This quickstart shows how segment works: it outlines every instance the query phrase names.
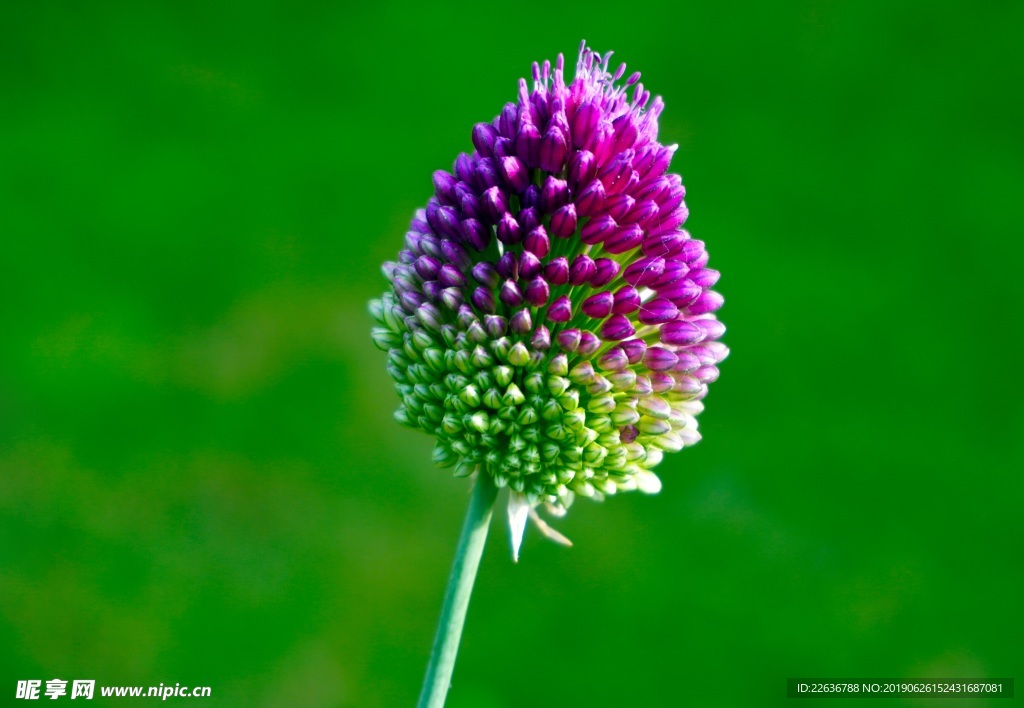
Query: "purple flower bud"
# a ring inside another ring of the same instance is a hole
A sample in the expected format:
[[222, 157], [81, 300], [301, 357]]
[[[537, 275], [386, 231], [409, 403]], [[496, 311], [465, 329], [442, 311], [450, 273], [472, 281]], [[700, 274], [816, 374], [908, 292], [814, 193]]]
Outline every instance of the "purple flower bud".
[[577, 219], [575, 206], [571, 203], [560, 208], [552, 215], [551, 224], [552, 233], [557, 237], [562, 238], [567, 238], [571, 236], [575, 233], [577, 226]]
[[415, 312], [417, 308], [426, 302], [426, 298], [421, 293], [413, 291], [409, 291], [404, 293], [400, 296], [399, 301], [403, 309], [407, 312]]
[[677, 232], [673, 232], [651, 237], [649, 234], [642, 243], [642, 250], [644, 254], [648, 256], [677, 257], [683, 250], [687, 241], [685, 236]]
[[613, 254], [620, 254], [625, 253], [639, 246], [642, 242], [644, 238], [644, 230], [635, 224], [618, 227], [614, 233], [605, 240], [603, 246], [606, 251]]
[[593, 287], [598, 288], [602, 287], [612, 281], [618, 275], [621, 266], [618, 262], [607, 258], [599, 258], [594, 261], [595, 267], [594, 273], [590, 279], [590, 283]]
[[724, 325], [716, 319], [712, 318], [700, 318], [688, 320], [692, 323], [696, 325], [702, 329], [705, 335], [705, 341], [708, 343], [713, 340], [717, 340], [724, 334], [726, 329]]
[[663, 212], [668, 213], [675, 210], [682, 205], [685, 195], [685, 188], [680, 184], [676, 184], [668, 187], [662, 194], [659, 200], [659, 207]]
[[581, 332], [579, 345], [577, 349], [578, 354], [585, 357], [594, 354], [600, 349], [602, 342], [600, 338], [590, 331], [585, 330]]
[[687, 349], [682, 349], [675, 353], [677, 359], [676, 363], [672, 365], [671, 370], [678, 373], [692, 373], [702, 365], [700, 358], [696, 355]]
[[498, 132], [491, 124], [479, 123], [474, 128], [472, 134], [472, 141], [477, 151], [484, 157], [490, 157], [492, 154], [494, 142], [498, 136]]
[[523, 234], [522, 229], [517, 221], [511, 214], [506, 212], [501, 218], [497, 224], [496, 233], [498, 240], [507, 245], [513, 245], [518, 243], [522, 240]]
[[583, 243], [591, 245], [600, 243], [613, 234], [617, 227], [616, 222], [609, 215], [602, 215], [593, 218], [583, 226], [580, 236]]
[[475, 193], [464, 193], [460, 192], [459, 203], [461, 207], [463, 215], [468, 218], [476, 219], [480, 218], [482, 211], [479, 199]]
[[540, 198], [540, 205], [541, 210], [547, 213], [552, 213], [567, 203], [569, 198], [568, 189], [566, 182], [553, 176], [549, 175], [546, 179], [543, 185]]
[[472, 174], [472, 183], [480, 193], [490, 188], [497, 186], [499, 182], [499, 175], [494, 160], [490, 158], [484, 158], [480, 160]]
[[515, 103], [509, 102], [504, 107], [498, 119], [497, 127], [500, 133], [503, 137], [511, 139], [515, 136], [517, 119], [519, 114], [518, 108]]
[[593, 179], [576, 197], [577, 210], [580, 215], [585, 216], [594, 216], [603, 208], [606, 196], [604, 186], [599, 179]]
[[657, 217], [660, 211], [658, 206], [654, 201], [648, 200], [637, 201], [624, 218], [625, 223], [635, 223], [644, 228], [648, 228]]
[[581, 336], [580, 330], [572, 328], [564, 330], [556, 335], [556, 341], [559, 347], [564, 351], [574, 353], [580, 344]]
[[572, 141], [573, 146], [578, 149], [587, 145], [598, 124], [601, 116], [601, 110], [592, 102], [588, 101], [579, 106], [570, 120]]
[[514, 280], [518, 278], [518, 259], [515, 254], [510, 251], [506, 251], [500, 258], [497, 265], [497, 271], [502, 278], [510, 279]]
[[550, 294], [549, 286], [546, 280], [542, 277], [536, 277], [527, 284], [525, 295], [527, 302], [534, 307], [541, 307], [546, 304]]
[[548, 310], [547, 317], [553, 322], [567, 322], [572, 316], [571, 302], [568, 296], [561, 296], [552, 303]]
[[663, 274], [650, 284], [650, 287], [657, 289], [662, 289], [686, 277], [688, 273], [688, 267], [681, 261], [670, 259], [665, 261], [665, 266]]
[[603, 208], [605, 212], [613, 218], [617, 222], [621, 223], [626, 214], [631, 210], [635, 203], [634, 199], [630, 196], [626, 194], [615, 194], [606, 198]]
[[519, 262], [519, 277], [525, 280], [532, 279], [541, 273], [542, 267], [541, 261], [530, 251], [525, 251], [520, 255]]
[[708, 365], [697, 369], [693, 374], [701, 383], [708, 384], [716, 381], [719, 375], [719, 371], [717, 367], [713, 365]]
[[436, 209], [427, 211], [428, 221], [431, 227], [437, 234], [450, 239], [457, 239], [460, 235], [459, 224], [459, 214], [455, 208], [448, 206], [441, 206]]
[[462, 238], [462, 242], [470, 246], [478, 252], [483, 251], [488, 246], [491, 231], [475, 218], [467, 218], [461, 222], [460, 227]]
[[498, 163], [499, 171], [505, 182], [511, 189], [517, 193], [521, 192], [529, 185], [530, 181], [528, 170], [520, 159], [514, 156], [508, 156], [499, 158]]
[[509, 322], [509, 328], [513, 333], [522, 335], [530, 332], [532, 328], [532, 318], [530, 314], [530, 310], [525, 308], [518, 311], [514, 314]]
[[678, 356], [670, 350], [663, 347], [653, 346], [648, 348], [644, 356], [643, 361], [644, 365], [649, 369], [653, 371], [668, 371], [678, 363]]
[[639, 288], [649, 286], [653, 283], [663, 274], [665, 267], [665, 260], [661, 257], [647, 257], [635, 261], [627, 266], [623, 274], [623, 279], [629, 284]]
[[617, 341], [629, 338], [635, 334], [635, 330], [629, 319], [625, 316], [615, 314], [603, 323], [601, 330], [601, 336], [606, 340]]
[[522, 234], [528, 234], [536, 228], [544, 228], [541, 225], [541, 218], [543, 215], [534, 207], [529, 207], [521, 210], [516, 218], [522, 228]]
[[587, 254], [581, 254], [574, 259], [569, 270], [569, 281], [575, 286], [580, 286], [587, 282], [594, 274], [596, 270], [596, 264]]
[[425, 280], [435, 280], [442, 265], [438, 259], [425, 255], [419, 257], [415, 262], [414, 266], [417, 273]]
[[524, 248], [533, 254], [538, 258], [543, 258], [550, 252], [550, 240], [543, 226], [538, 226], [527, 234], [524, 243]]
[[688, 276], [691, 281], [696, 285], [704, 289], [712, 288], [719, 280], [720, 274], [718, 270], [703, 268], [698, 268], [691, 271]]
[[560, 170], [566, 157], [567, 149], [565, 137], [560, 129], [548, 129], [545, 133], [541, 142], [539, 156], [540, 168], [547, 172], [554, 173]]
[[700, 380], [691, 374], [679, 374], [674, 377], [676, 382], [673, 391], [686, 396], [693, 396], [698, 394], [703, 390], [703, 385]]
[[440, 299], [446, 308], [453, 311], [457, 310], [464, 302], [464, 296], [462, 290], [456, 287], [450, 287], [442, 290], [440, 294]]
[[433, 175], [433, 181], [437, 197], [445, 204], [452, 205], [456, 203], [454, 199], [454, 188], [459, 182], [453, 175], [446, 171], [442, 170], [436, 170]]
[[466, 279], [460, 271], [451, 264], [446, 264], [441, 267], [438, 277], [438, 280], [442, 287], [463, 287], [466, 283]]
[[626, 368], [629, 364], [628, 357], [621, 347], [615, 346], [600, 356], [597, 360], [598, 366], [605, 371], [620, 371]]
[[613, 300], [613, 313], [624, 315], [635, 312], [641, 306], [641, 299], [639, 294], [635, 288], [631, 286], [623, 286], [614, 293]]
[[515, 138], [515, 149], [518, 156], [530, 169], [535, 168], [539, 166], [541, 136], [535, 125], [524, 121], [520, 126], [517, 134]]
[[703, 340], [704, 336], [704, 332], [701, 328], [686, 321], [675, 321], [663, 325], [660, 334], [660, 341], [666, 344], [680, 346], [695, 344]]
[[593, 154], [586, 150], [579, 150], [574, 153], [570, 159], [567, 174], [569, 186], [575, 190], [581, 185], [589, 183], [596, 175], [597, 167], [596, 160]]
[[517, 284], [511, 280], [506, 280], [502, 287], [498, 298], [506, 305], [510, 307], [517, 307], [522, 304], [524, 297]]
[[469, 155], [465, 153], [460, 153], [454, 162], [453, 168], [456, 176], [460, 182], [469, 182], [473, 179], [475, 170], [477, 165], [477, 161]]
[[567, 257], [561, 256], [548, 262], [544, 267], [544, 278], [554, 285], [563, 285], [569, 282], [570, 272]]
[[642, 339], [630, 339], [623, 342], [619, 345], [626, 354], [629, 364], [633, 365], [638, 363], [642, 360], [647, 348], [646, 342]]
[[700, 296], [691, 304], [685, 307], [686, 313], [691, 316], [713, 312], [719, 309], [724, 302], [724, 298], [718, 293], [710, 290], [702, 292]]
[[531, 184], [524, 191], [521, 196], [521, 206], [524, 208], [534, 208], [539, 205], [540, 195], [540, 189], [537, 185]]
[[512, 141], [502, 137], [498, 137], [495, 141], [493, 148], [493, 157], [499, 166], [502, 158], [514, 156], [514, 147]]
[[677, 145], [662, 146], [658, 151], [650, 167], [649, 174], [661, 175], [667, 170], [674, 152], [678, 149]]
[[632, 148], [638, 135], [638, 131], [631, 114], [623, 114], [614, 120], [612, 124], [615, 131], [615, 149], [619, 152]]
[[649, 234], [652, 238], [663, 234], [676, 231], [686, 220], [688, 216], [688, 211], [684, 205], [674, 210], [670, 211], [663, 209], [659, 209], [659, 217], [656, 222], [650, 227]]
[[474, 307], [479, 311], [483, 313], [494, 313], [496, 308], [496, 303], [493, 291], [482, 287], [477, 287], [473, 292], [471, 296], [471, 301]]
[[497, 224], [501, 218], [508, 210], [508, 203], [505, 195], [498, 186], [493, 186], [484, 191], [482, 197], [482, 201], [484, 209], [484, 214], [492, 224]]
[[492, 289], [496, 287], [500, 281], [499, 275], [494, 265], [490, 262], [482, 261], [473, 266], [471, 273], [472, 277], [480, 284], [488, 288]]
[[416, 310], [415, 315], [418, 321], [427, 329], [434, 332], [439, 331], [444, 319], [440, 309], [432, 303], [425, 303]]
[[687, 279], [683, 279], [672, 284], [665, 288], [659, 290], [659, 296], [669, 300], [674, 303], [677, 307], [683, 308], [695, 302], [702, 292], [700, 288]]
[[506, 334], [508, 327], [508, 322], [504, 317], [496, 315], [486, 315], [484, 318], [484, 327], [490, 337], [495, 339]]
[[642, 180], [637, 189], [635, 195], [638, 200], [651, 200], [658, 202], [662, 195], [671, 188], [669, 180], [663, 176], [649, 177]]
[[436, 281], [428, 281], [422, 284], [421, 290], [424, 295], [430, 300], [435, 302], [441, 299], [443, 289], [440, 283]]
[[662, 298], [656, 298], [646, 303], [642, 304], [640, 310], [638, 318], [642, 323], [650, 325], [658, 325], [673, 321], [679, 316], [679, 309], [669, 300]]
[[543, 325], [538, 325], [535, 330], [531, 338], [531, 346], [534, 350], [543, 351], [550, 349], [551, 343], [550, 331]]
[[677, 257], [692, 268], [694, 267], [692, 263], [701, 257], [705, 252], [705, 246], [704, 241], [692, 239], [686, 239]]
[[603, 291], [590, 296], [581, 305], [582, 311], [588, 316], [595, 319], [603, 319], [611, 315], [613, 300], [611, 292]]
[[441, 242], [441, 250], [444, 260], [453, 265], [460, 271], [466, 271], [471, 267], [473, 262], [468, 253], [463, 247], [454, 241], [445, 240]]

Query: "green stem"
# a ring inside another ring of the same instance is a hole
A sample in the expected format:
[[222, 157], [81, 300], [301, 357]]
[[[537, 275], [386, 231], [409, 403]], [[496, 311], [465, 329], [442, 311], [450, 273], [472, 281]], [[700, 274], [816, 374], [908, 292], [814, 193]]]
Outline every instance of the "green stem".
[[442, 708], [448, 691], [472, 589], [486, 540], [497, 489], [491, 476], [482, 470], [477, 473], [477, 479], [461, 532], [425, 680], [417, 708]]

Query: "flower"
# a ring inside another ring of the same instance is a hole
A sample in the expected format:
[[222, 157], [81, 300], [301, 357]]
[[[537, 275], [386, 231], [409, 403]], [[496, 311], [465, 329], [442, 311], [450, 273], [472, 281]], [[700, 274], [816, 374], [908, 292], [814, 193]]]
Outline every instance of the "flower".
[[657, 493], [661, 483], [653, 471], [664, 455], [699, 441], [696, 416], [728, 350], [719, 340], [725, 330], [714, 314], [724, 300], [713, 289], [720, 274], [709, 268], [705, 245], [682, 228], [688, 214], [680, 176], [666, 172], [677, 146], [659, 144], [657, 120], [664, 103], [644, 89], [638, 72], [623, 80], [625, 64], [610, 73], [610, 53], [602, 57], [581, 43], [574, 82], [565, 84], [561, 54], [554, 67], [533, 65], [533, 91], [520, 79], [518, 102], [508, 104], [492, 122], [476, 124], [471, 134], [475, 151], [458, 155], [451, 172], [434, 172], [434, 194], [413, 219], [398, 259], [382, 268], [392, 288], [372, 304], [374, 342], [385, 351], [401, 402], [396, 419], [437, 437], [433, 460], [463, 476], [479, 471], [511, 489], [509, 512], [516, 553], [526, 518], [540, 502], [562, 514], [576, 495], [599, 498], [629, 489]]

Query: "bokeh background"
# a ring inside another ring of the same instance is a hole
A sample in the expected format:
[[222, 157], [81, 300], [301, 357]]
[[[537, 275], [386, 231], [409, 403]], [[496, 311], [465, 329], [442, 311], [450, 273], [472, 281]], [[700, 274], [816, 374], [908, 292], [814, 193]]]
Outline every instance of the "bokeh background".
[[575, 53], [580, 38], [643, 71], [646, 85], [666, 99], [661, 138], [681, 144], [674, 166], [688, 186], [689, 231], [706, 241], [721, 278], [731, 355], [707, 402], [701, 444], [663, 463], [664, 492], [576, 504], [560, 528], [577, 544], [567, 551], [528, 531], [522, 562], [512, 564], [504, 525], [495, 520], [469, 617], [449, 706], [784, 705], [787, 676], [1023, 677], [1022, 357], [1023, 4], [806, 1], [762, 6], [680, 2], [513, 5], [358, 3], [19, 3], [5, 6], [0, 23], [0, 699], [13, 699], [17, 679], [94, 678], [100, 683], [211, 685], [211, 706], [406, 706], [418, 693], [468, 491], [468, 483], [430, 465], [431, 440], [397, 425], [383, 355], [370, 344], [366, 302], [385, 287], [378, 266], [398, 250], [411, 213], [431, 194], [431, 173], [470, 147], [471, 125], [495, 116], [534, 60]]

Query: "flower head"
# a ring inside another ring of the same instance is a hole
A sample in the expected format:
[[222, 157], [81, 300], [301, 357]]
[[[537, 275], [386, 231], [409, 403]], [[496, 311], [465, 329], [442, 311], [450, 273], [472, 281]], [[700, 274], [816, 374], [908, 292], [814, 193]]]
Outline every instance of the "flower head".
[[652, 470], [664, 455], [699, 441], [696, 416], [728, 350], [719, 340], [725, 329], [714, 314], [722, 303], [704, 244], [682, 228], [688, 214], [681, 178], [667, 171], [677, 145], [664, 146], [656, 140], [662, 101], [645, 90], [636, 72], [623, 80], [625, 65], [610, 71], [610, 52], [603, 57], [581, 45], [574, 81], [566, 85], [561, 54], [554, 67], [534, 64], [532, 90], [520, 79], [518, 102], [508, 104], [492, 122], [476, 124], [472, 132], [473, 152], [458, 155], [451, 172], [434, 172], [434, 195], [414, 217], [397, 260], [383, 265], [391, 289], [371, 304], [376, 345], [388, 353], [388, 367], [402, 403], [395, 416], [402, 423], [437, 436], [434, 460], [463, 476], [478, 471], [511, 488], [510, 513], [517, 548], [527, 514], [541, 502], [557, 513], [565, 510], [575, 495], [597, 498], [627, 490], [658, 491], [661, 483]]

